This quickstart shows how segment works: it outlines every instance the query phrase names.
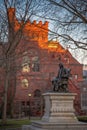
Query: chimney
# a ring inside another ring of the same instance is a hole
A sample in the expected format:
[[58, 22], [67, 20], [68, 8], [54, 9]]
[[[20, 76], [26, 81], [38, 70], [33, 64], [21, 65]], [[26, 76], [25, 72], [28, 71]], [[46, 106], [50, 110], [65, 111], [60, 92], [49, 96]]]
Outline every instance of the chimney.
[[14, 22], [15, 18], [15, 8], [8, 8], [7, 12], [8, 10], [8, 14], [9, 22], [12, 22], [10, 23]]

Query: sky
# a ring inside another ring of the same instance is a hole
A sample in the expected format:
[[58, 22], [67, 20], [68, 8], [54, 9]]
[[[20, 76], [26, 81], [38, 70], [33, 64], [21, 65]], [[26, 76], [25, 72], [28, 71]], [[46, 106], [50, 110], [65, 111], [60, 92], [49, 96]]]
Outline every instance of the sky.
[[[76, 50], [69, 49], [71, 53], [72, 53], [74, 57], [78, 59], [80, 63], [85, 64], [87, 64], [87, 57], [86, 59], [87, 55], [87, 53], [85, 50], [84, 52], [80, 50], [76, 49]], [[56, 9], [56, 11], [54, 13], [50, 11], [50, 12], [47, 13], [46, 11], [46, 17], [48, 17], [48, 13], [50, 18], [55, 18], [59, 20], [63, 20], [64, 18], [64, 14], [65, 14], [67, 13], [63, 11], [65, 10], [61, 10], [61, 11], [58, 9]], [[64, 33], [61, 27], [61, 24], [60, 26], [58, 22], [54, 22], [50, 20], [49, 21], [49, 28], [50, 30], [57, 31], [58, 29], [58, 33], [62, 33], [60, 34]], [[76, 40], [82, 37], [83, 39], [84, 36], [80, 26], [78, 27], [80, 28], [75, 28], [73, 32], [75, 33], [71, 34], [72, 35], [73, 35]], [[65, 45], [64, 41], [60, 41], [61, 44], [64, 45]], [[46, 19], [38, 18], [41, 20], [49, 20], [45, 18]], [[49, 7], [47, 8], [46, 6], [45, 10], [48, 11]], [[33, 18], [33, 19], [37, 19], [35, 15]], [[4, 2], [2, 1], [4, 0], [0, 0], [0, 3]], [[42, 4], [42, 8], [44, 6], [42, 2], [41, 6]], [[53, 5], [51, 9], [54, 9]], [[67, 43], [65, 47], [69, 45]], [[38, 14], [41, 15], [41, 13]], [[86, 31], [85, 35], [87, 33]], [[84, 55], [85, 53], [85, 57]], [[43, 9], [44, 11], [44, 8]]]

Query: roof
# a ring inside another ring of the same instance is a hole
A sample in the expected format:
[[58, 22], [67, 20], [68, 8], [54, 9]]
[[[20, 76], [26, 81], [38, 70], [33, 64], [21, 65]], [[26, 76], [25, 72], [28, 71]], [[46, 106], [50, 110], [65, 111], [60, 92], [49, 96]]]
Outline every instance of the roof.
[[51, 49], [55, 50], [57, 52], [65, 52], [66, 50], [58, 43], [60, 42], [54, 41], [49, 41], [48, 44], [48, 48]]

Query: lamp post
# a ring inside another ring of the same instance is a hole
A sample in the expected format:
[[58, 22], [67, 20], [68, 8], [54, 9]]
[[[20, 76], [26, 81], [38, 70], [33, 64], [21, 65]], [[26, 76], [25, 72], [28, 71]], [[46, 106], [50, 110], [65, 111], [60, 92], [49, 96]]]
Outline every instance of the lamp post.
[[30, 104], [30, 100], [31, 94], [30, 93], [28, 94], [29, 100], [29, 120], [30, 120], [31, 108]]

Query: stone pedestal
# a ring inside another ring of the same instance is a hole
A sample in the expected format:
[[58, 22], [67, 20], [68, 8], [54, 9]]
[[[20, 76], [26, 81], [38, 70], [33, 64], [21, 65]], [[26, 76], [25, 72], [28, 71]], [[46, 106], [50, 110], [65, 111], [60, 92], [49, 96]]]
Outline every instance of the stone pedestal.
[[74, 93], [58, 93], [51, 92], [43, 94], [45, 101], [45, 111], [43, 116], [41, 120], [41, 121], [32, 122], [32, 125], [28, 126], [30, 125], [24, 126], [23, 125], [22, 130], [87, 130], [87, 125], [86, 123], [82, 123], [78, 122], [78, 121], [74, 113], [75, 111], [73, 106], [73, 102], [75, 98], [76, 94]]
[[42, 121], [51, 122], [53, 122], [62, 123], [60, 122], [65, 123], [73, 123], [77, 122], [77, 119], [74, 113], [75, 111], [73, 105], [73, 101], [75, 98], [76, 94], [74, 93], [47, 93], [43, 94], [45, 101], [45, 112], [43, 118], [42, 116]]

